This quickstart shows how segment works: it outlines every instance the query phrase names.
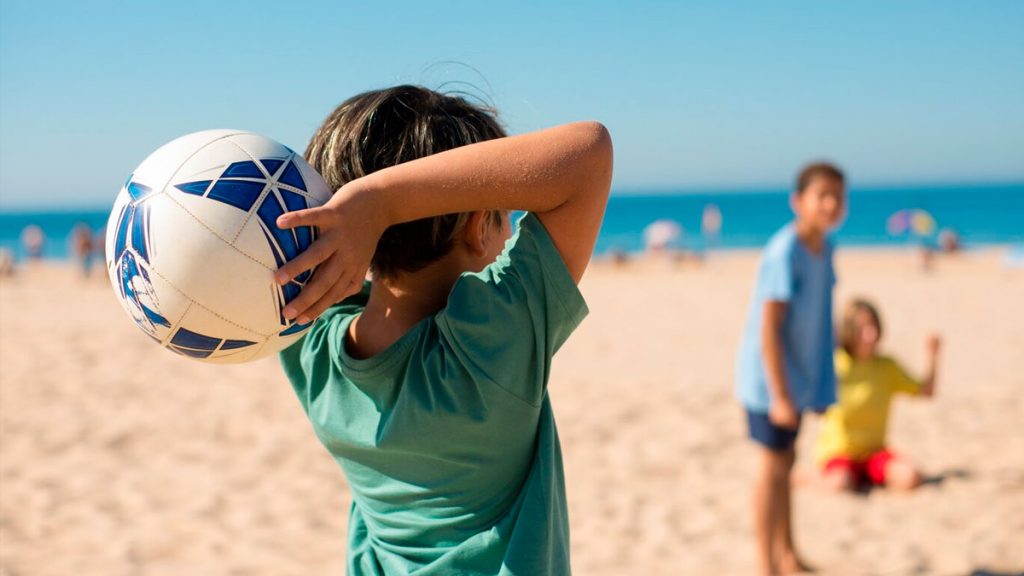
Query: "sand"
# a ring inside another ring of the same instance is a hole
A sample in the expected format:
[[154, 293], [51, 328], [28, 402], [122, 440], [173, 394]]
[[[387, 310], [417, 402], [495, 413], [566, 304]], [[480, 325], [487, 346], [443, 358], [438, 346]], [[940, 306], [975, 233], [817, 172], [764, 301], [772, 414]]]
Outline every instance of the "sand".
[[[283, 575], [343, 573], [349, 496], [342, 474], [317, 441], [274, 359], [232, 367], [208, 366], [162, 351], [139, 333], [118, 306], [105, 279], [81, 280], [69, 267], [46, 264], [0, 281], [0, 575]], [[550, 385], [564, 450], [575, 573], [585, 575], [751, 574], [755, 571], [749, 501], [756, 451], [746, 439], [742, 414], [732, 396], [732, 367], [756, 264], [755, 252], [718, 254], [703, 265], [645, 261], [621, 268], [595, 263], [581, 287], [593, 313], [556, 358]], [[1024, 571], [1024, 272], [1003, 269], [999, 249], [941, 258], [929, 274], [921, 271], [914, 253], [897, 250], [847, 250], [838, 255], [839, 301], [855, 294], [873, 297], [886, 320], [885, 348], [915, 370], [922, 368], [925, 332], [939, 329], [946, 339], [935, 400], [902, 400], [896, 404], [890, 443], [919, 463], [933, 481], [909, 495], [877, 490], [865, 495], [831, 495], [806, 486], [796, 490], [795, 528], [798, 545], [823, 574], [1015, 574]], [[802, 470], [811, 470], [810, 452], [819, 423], [809, 417], [799, 443]]]

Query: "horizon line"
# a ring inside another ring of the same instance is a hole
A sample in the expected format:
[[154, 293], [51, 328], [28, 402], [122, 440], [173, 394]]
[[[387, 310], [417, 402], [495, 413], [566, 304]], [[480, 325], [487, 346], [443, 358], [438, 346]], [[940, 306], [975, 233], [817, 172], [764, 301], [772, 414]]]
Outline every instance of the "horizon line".
[[[652, 197], [680, 195], [772, 194], [792, 191], [792, 185], [768, 184], [747, 184], [743, 185], [710, 184], [706, 185], [636, 185], [612, 186], [611, 197]], [[910, 190], [928, 188], [988, 187], [1009, 186], [1024, 186], [1024, 175], [1008, 179], [916, 181], [883, 181], [853, 182], [848, 188], [851, 193], [899, 189]], [[57, 203], [57, 205], [8, 203], [0, 201], [0, 214], [7, 215], [43, 213], [58, 214], [65, 213], [96, 212], [108, 209], [106, 203], [101, 202], [85, 203]], [[112, 194], [109, 202], [111, 208], [117, 194]]]

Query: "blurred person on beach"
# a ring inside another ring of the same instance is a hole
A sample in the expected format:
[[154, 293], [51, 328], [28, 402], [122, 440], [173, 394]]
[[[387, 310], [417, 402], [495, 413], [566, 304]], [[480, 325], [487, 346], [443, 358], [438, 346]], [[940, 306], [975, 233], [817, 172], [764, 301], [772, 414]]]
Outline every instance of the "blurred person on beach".
[[804, 411], [822, 412], [835, 401], [835, 374], [833, 364], [832, 294], [835, 281], [833, 265], [833, 244], [828, 235], [842, 220], [845, 208], [845, 177], [837, 167], [827, 163], [808, 164], [799, 174], [790, 203], [796, 218], [774, 234], [763, 251], [737, 363], [736, 394], [746, 412], [749, 435], [759, 448], [759, 462], [754, 491], [753, 508], [759, 570], [763, 575], [800, 572], [808, 569], [795, 549], [792, 532], [791, 477], [796, 457], [795, 444]]
[[21, 232], [20, 239], [27, 258], [29, 261], [38, 260], [42, 258], [45, 245], [45, 235], [42, 229], [37, 225], [32, 224], [25, 227]]
[[88, 278], [91, 269], [93, 254], [93, 235], [89, 226], [85, 222], [80, 222], [75, 225], [70, 234], [69, 243], [71, 254], [79, 265], [84, 277]]
[[869, 486], [886, 486], [907, 491], [921, 484], [923, 477], [913, 464], [904, 457], [888, 449], [886, 435], [892, 399], [898, 394], [928, 397], [934, 396], [940, 337], [931, 334], [926, 338], [927, 366], [923, 379], [914, 379], [895, 359], [879, 353], [878, 345], [883, 333], [881, 319], [876, 307], [866, 300], [856, 299], [846, 307], [839, 326], [839, 346], [835, 358], [838, 386], [838, 402], [826, 411], [816, 449], [817, 460], [822, 468], [822, 479], [825, 486], [835, 491], [854, 490]]
[[[343, 469], [354, 496], [348, 523], [348, 574], [450, 574], [555, 575], [570, 574], [568, 519], [561, 451], [547, 388], [552, 357], [588, 312], [577, 286], [591, 257], [609, 193], [613, 150], [606, 128], [595, 122], [578, 122], [508, 138], [492, 112], [459, 97], [412, 86], [401, 86], [355, 95], [332, 111], [312, 139], [305, 156], [337, 192], [325, 206], [282, 215], [280, 227], [319, 226], [320, 239], [276, 273], [281, 284], [317, 266], [316, 274], [283, 312], [300, 323], [315, 322], [303, 338], [280, 354], [281, 363], [318, 437]], [[513, 235], [509, 211], [526, 211]], [[375, 280], [363, 283], [368, 268]]]
[[943, 228], [938, 235], [938, 242], [939, 250], [945, 254], [954, 254], [959, 252], [962, 248], [959, 235], [953, 228]]
[[7, 277], [15, 275], [15, 260], [13, 252], [6, 248], [0, 248], [0, 277]]
[[722, 213], [720, 209], [716, 204], [711, 203], [705, 205], [702, 211], [701, 222], [701, 233], [703, 240], [703, 245], [706, 252], [717, 247], [720, 239], [723, 221]]
[[92, 256], [99, 262], [101, 266], [105, 266], [106, 260], [106, 227], [104, 226], [98, 229], [92, 236]]

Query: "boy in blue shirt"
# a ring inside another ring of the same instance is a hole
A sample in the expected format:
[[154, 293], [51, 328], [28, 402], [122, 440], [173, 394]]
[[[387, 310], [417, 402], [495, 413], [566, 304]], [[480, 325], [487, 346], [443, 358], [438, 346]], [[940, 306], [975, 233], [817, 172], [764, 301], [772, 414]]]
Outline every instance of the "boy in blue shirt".
[[794, 447], [803, 410], [821, 412], [836, 401], [833, 355], [832, 291], [835, 280], [832, 260], [833, 246], [827, 234], [842, 220], [845, 202], [845, 180], [841, 171], [828, 163], [815, 163], [802, 169], [790, 202], [796, 218], [776, 233], [769, 241], [761, 257], [755, 289], [738, 357], [736, 394], [746, 410], [750, 437], [762, 448], [754, 495], [754, 510], [758, 560], [763, 574], [797, 573], [806, 569], [796, 552], [792, 541], [790, 479], [795, 459]]
[[[316, 273], [283, 313], [301, 324], [317, 319], [304, 338], [281, 354], [281, 362], [319, 438], [342, 468], [352, 490], [347, 565], [349, 574], [485, 575], [570, 574], [568, 523], [561, 452], [546, 386], [552, 357], [586, 314], [586, 306], [576, 287], [588, 263], [604, 213], [612, 170], [612, 145], [605, 127], [593, 122], [576, 123], [508, 138], [491, 113], [462, 99], [411, 85], [360, 94], [339, 106], [325, 121], [307, 148], [306, 157], [337, 192], [324, 207], [289, 213], [278, 219], [279, 227], [318, 226], [321, 238], [276, 274], [282, 284], [316, 267]], [[510, 210], [528, 211], [511, 240]], [[375, 280], [363, 284], [368, 267]]]

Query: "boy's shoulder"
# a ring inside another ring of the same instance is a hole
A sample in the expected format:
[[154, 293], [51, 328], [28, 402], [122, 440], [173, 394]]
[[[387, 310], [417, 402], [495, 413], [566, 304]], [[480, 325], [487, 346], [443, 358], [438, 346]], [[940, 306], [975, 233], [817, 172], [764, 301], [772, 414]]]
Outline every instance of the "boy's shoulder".
[[789, 222], [772, 234], [765, 247], [765, 251], [791, 251], [794, 247], [798, 239], [795, 226], [793, 222]]
[[794, 226], [791, 221], [774, 233], [767, 242], [763, 251], [763, 259], [767, 261], [781, 260], [791, 257], [798, 240]]
[[[527, 212], [517, 221], [515, 231], [496, 260], [478, 272], [465, 272], [458, 279], [449, 293], [446, 305], [440, 316], [444, 318], [465, 316], [467, 311], [474, 318], [480, 313], [486, 314], [480, 320], [487, 320], [499, 330], [504, 329], [491, 318], [496, 299], [500, 306], [517, 303], [522, 304], [529, 300], [543, 303], [542, 309], [556, 320], [567, 314], [576, 325], [587, 312], [585, 301], [552, 239], [541, 221], [535, 214]], [[536, 306], [527, 306], [518, 312], [537, 310]]]
[[811, 260], [824, 262], [830, 266], [834, 257], [835, 241], [829, 234], [822, 239], [822, 254], [825, 258], [807, 258], [798, 256], [809, 253], [806, 248], [799, 250], [801, 242], [797, 234], [794, 222], [789, 222], [773, 234], [766, 244], [762, 254], [763, 261], [772, 262], [779, 262], [793, 259], [797, 262]]

